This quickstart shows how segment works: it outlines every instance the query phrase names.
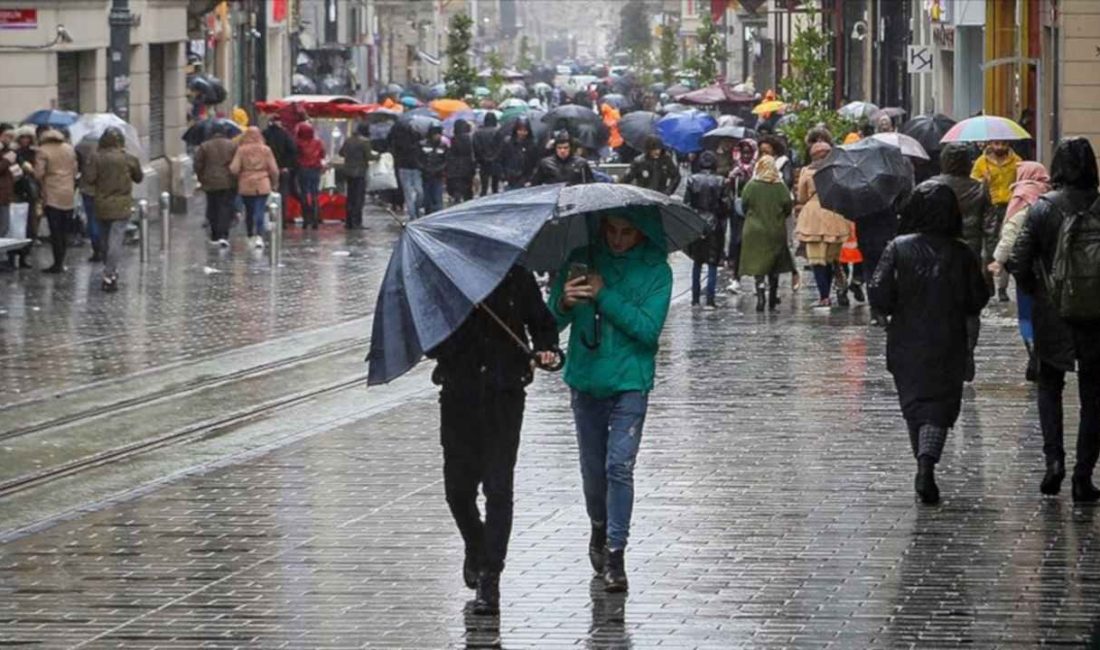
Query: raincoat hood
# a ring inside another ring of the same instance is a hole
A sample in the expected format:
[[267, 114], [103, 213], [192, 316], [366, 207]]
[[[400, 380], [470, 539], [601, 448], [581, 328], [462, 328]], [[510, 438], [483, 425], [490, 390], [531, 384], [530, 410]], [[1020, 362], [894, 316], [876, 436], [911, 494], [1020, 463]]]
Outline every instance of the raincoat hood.
[[494, 127], [498, 126], [498, 120], [496, 114], [492, 112], [489, 112], [485, 114], [482, 124], [485, 127]]
[[65, 138], [62, 133], [54, 129], [48, 129], [41, 134], [39, 138], [39, 144], [54, 143], [61, 143], [65, 141]]
[[916, 187], [903, 206], [901, 212], [902, 217], [899, 226], [899, 234], [916, 234], [937, 235], [954, 238], [959, 238], [962, 234], [962, 219], [956, 195], [950, 187], [942, 183], [930, 180], [922, 183]]
[[296, 137], [300, 140], [309, 140], [313, 139], [315, 134], [313, 126], [308, 123], [301, 123], [297, 125], [296, 132]]
[[234, 107], [232, 114], [232, 121], [243, 129], [249, 126], [250, 122], [248, 114], [242, 107]]
[[1088, 139], [1081, 137], [1075, 137], [1062, 140], [1054, 151], [1050, 175], [1052, 184], [1057, 188], [1065, 187], [1077, 189], [1094, 190], [1098, 187], [1098, 172], [1095, 154]]
[[971, 172], [972, 166], [970, 155], [970, 151], [968, 145], [961, 143], [947, 143], [940, 152], [940, 164], [942, 173], [948, 175], [969, 177]]
[[245, 145], [263, 144], [264, 140], [261, 132], [258, 127], [253, 126], [246, 129], [241, 139], [240, 144]]
[[621, 218], [629, 222], [643, 234], [644, 238], [638, 245], [623, 253], [617, 254], [611, 251], [602, 232], [597, 235], [597, 250], [614, 258], [634, 259], [649, 265], [667, 262], [667, 248], [665, 235], [657, 208], [650, 206], [628, 206], [602, 213], [600, 222], [609, 217]]
[[454, 135], [456, 136], [469, 134], [471, 132], [471, 128], [470, 123], [465, 120], [460, 120], [455, 121], [454, 128]]
[[[528, 118], [524, 116], [521, 116], [512, 123], [511, 135], [515, 138], [517, 129], [522, 125], [528, 130], [528, 138], [533, 137], [530, 122]], [[493, 114], [486, 115], [486, 122], [488, 118]]]
[[118, 129], [114, 127], [106, 128], [99, 139], [98, 149], [102, 150], [111, 149], [121, 149], [124, 145], [124, 138], [122, 132]]

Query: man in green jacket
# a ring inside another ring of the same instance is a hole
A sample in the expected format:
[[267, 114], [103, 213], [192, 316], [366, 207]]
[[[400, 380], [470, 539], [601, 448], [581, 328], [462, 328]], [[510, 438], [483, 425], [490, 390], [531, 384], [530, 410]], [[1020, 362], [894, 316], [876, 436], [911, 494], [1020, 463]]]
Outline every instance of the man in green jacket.
[[557, 277], [548, 302], [561, 330], [571, 325], [570, 346], [563, 379], [571, 389], [586, 507], [591, 523], [589, 555], [594, 570], [605, 579], [607, 592], [627, 591], [624, 557], [633, 506], [633, 471], [654, 378], [656, 352], [671, 298], [672, 277], [659, 218], [643, 209], [625, 209], [603, 217], [600, 223], [600, 237], [591, 246], [575, 251]]

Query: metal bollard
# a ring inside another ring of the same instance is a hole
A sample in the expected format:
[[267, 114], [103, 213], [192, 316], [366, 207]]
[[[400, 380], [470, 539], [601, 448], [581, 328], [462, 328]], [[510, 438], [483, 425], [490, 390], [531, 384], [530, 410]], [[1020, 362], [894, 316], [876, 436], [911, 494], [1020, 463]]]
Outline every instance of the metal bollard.
[[283, 231], [283, 210], [282, 197], [280, 193], [275, 192], [270, 195], [268, 200], [266, 213], [268, 229], [270, 233], [270, 259], [272, 267], [278, 267], [280, 261]]
[[162, 237], [160, 245], [160, 250], [165, 252], [169, 249], [170, 235], [170, 206], [171, 196], [169, 192], [162, 192], [160, 196], [159, 205], [160, 215], [161, 221]]
[[149, 243], [148, 202], [146, 199], [140, 199], [137, 207], [140, 235], [140, 260], [143, 264], [149, 260]]

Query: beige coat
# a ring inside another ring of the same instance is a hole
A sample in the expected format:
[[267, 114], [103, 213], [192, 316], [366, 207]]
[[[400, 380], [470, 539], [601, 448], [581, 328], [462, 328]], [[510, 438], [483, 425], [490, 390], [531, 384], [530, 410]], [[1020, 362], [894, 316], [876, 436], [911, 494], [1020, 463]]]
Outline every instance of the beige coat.
[[261, 132], [255, 127], [249, 127], [243, 136], [230, 165], [230, 172], [237, 177], [238, 193], [242, 196], [267, 196], [278, 186], [279, 169], [272, 151], [264, 142]]
[[75, 149], [65, 141], [64, 137], [60, 132], [50, 129], [41, 134], [39, 149], [36, 156], [35, 175], [42, 187], [44, 205], [61, 210], [71, 210], [75, 208], [76, 181], [78, 165]]
[[797, 204], [800, 208], [795, 233], [799, 241], [809, 243], [817, 242], [830, 243], [844, 243], [850, 235], [850, 224], [842, 215], [824, 208], [820, 204], [813, 181], [814, 169], [807, 167], [802, 170], [797, 186]]

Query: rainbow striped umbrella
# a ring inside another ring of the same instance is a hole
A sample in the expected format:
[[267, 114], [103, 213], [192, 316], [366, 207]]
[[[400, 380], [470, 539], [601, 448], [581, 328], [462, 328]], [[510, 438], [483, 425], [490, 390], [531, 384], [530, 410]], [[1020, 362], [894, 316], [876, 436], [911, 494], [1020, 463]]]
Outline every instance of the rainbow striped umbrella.
[[953, 126], [941, 139], [941, 143], [956, 142], [980, 142], [1022, 140], [1031, 139], [1031, 134], [1017, 123], [1009, 119], [997, 116], [976, 116], [962, 121]]

